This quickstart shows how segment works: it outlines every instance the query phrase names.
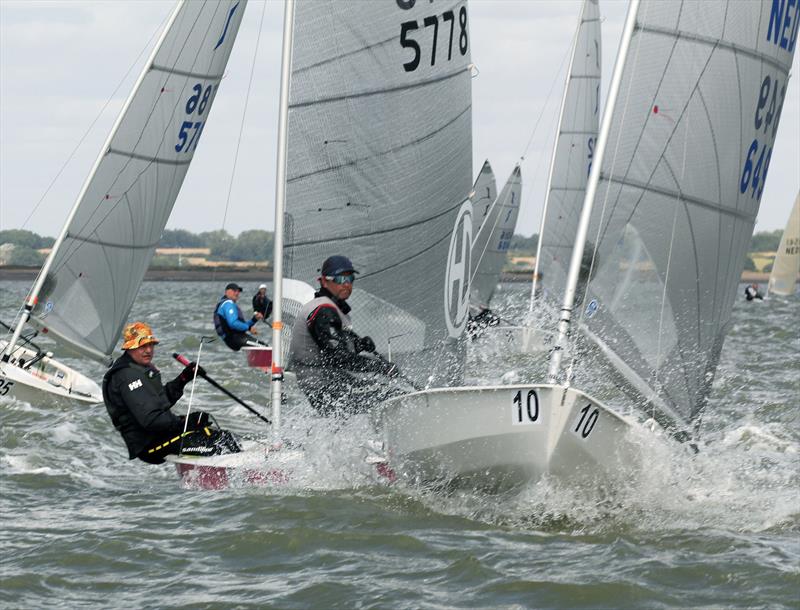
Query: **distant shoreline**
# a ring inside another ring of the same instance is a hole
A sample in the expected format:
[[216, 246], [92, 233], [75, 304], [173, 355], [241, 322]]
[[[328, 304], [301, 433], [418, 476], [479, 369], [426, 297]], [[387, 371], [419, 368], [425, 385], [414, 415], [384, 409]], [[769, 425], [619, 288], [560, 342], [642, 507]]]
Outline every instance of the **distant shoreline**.
[[[147, 272], [143, 281], [212, 281], [227, 282], [232, 281], [253, 283], [272, 282], [272, 271], [263, 269], [235, 267], [197, 268], [183, 268], [151, 268]], [[0, 266], [0, 281], [11, 280], [34, 281], [40, 267]], [[502, 273], [501, 282], [505, 283], [530, 282], [532, 278], [532, 271], [511, 271]], [[758, 282], [763, 283], [769, 281], [769, 273], [748, 271], [744, 271], [741, 276], [740, 282]]]

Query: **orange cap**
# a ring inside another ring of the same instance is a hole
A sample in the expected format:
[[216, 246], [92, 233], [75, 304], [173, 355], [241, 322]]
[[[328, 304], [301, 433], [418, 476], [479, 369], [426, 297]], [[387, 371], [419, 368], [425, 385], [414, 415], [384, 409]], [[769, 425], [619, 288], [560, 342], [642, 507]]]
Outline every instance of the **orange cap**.
[[141, 322], [134, 322], [126, 326], [123, 331], [123, 343], [121, 347], [124, 350], [135, 349], [152, 343], [156, 344], [160, 342], [152, 333], [152, 329], [148, 324]]

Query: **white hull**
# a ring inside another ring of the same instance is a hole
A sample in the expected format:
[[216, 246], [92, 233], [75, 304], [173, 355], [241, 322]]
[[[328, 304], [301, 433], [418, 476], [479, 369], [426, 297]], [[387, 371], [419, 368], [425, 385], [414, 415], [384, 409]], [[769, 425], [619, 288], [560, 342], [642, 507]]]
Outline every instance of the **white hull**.
[[[60, 401], [75, 401], [87, 404], [103, 403], [101, 388], [93, 380], [48, 356], [43, 357], [30, 367], [24, 367], [24, 363], [32, 361], [36, 355], [35, 351], [18, 346], [9, 362], [0, 362], [0, 398], [15, 399], [33, 404], [48, 403], [56, 399]], [[0, 339], [0, 352], [8, 342]]]
[[535, 481], [545, 474], [569, 480], [596, 480], [601, 473], [611, 474], [639, 462], [637, 446], [627, 435], [633, 424], [580, 391], [551, 385], [510, 385], [473, 388], [456, 388], [422, 391], [387, 401], [382, 417], [384, 440], [389, 466], [399, 478], [417, 484], [442, 484], [499, 492]]

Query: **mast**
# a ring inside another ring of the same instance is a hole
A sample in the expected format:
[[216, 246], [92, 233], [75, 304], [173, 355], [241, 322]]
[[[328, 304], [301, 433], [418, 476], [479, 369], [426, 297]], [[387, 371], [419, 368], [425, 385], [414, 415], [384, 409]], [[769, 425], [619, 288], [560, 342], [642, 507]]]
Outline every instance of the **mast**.
[[594, 200], [598, 185], [613, 113], [615, 108], [623, 73], [638, 12], [640, 0], [631, 0], [613, 73], [608, 96], [598, 137], [597, 155], [593, 162], [585, 196], [584, 202], [573, 248], [558, 328], [559, 332], [548, 370], [548, 383], [555, 383], [560, 369], [561, 358], [569, 330], [574, 301]]
[[558, 146], [566, 100], [569, 89], [569, 84], [572, 77], [572, 69], [576, 49], [581, 30], [586, 5], [584, 1], [581, 11], [578, 27], [573, 38], [573, 42], [565, 82], [560, 108], [557, 125], [558, 129], [554, 140], [553, 149], [548, 175], [546, 197], [541, 217], [537, 243], [537, 247], [531, 292], [529, 303], [529, 314], [533, 311], [541, 254], [543, 236], [547, 214], [548, 205], [550, 198], [552, 180], [556, 157], [556, 153]]
[[67, 235], [68, 229], [78, 211], [80, 204], [90, 185], [100, 164], [105, 157], [112, 141], [135, 95], [148, 72], [164, 40], [168, 34], [185, 0], [179, 0], [168, 22], [129, 95], [112, 128], [95, 162], [84, 183], [62, 228], [31, 289], [24, 305], [22, 314], [11, 338], [2, 354], [2, 361], [8, 361], [25, 324], [30, 319], [31, 313], [38, 301], [39, 294], [56, 255]]
[[277, 438], [280, 434], [281, 422], [281, 397], [283, 374], [281, 335], [283, 326], [282, 317], [282, 279], [284, 216], [286, 193], [287, 143], [289, 92], [291, 76], [294, 8], [294, 0], [285, 0], [281, 74], [280, 103], [278, 133], [277, 162], [275, 198], [275, 213], [273, 281], [273, 302], [272, 346], [273, 350], [271, 394], [273, 433]]

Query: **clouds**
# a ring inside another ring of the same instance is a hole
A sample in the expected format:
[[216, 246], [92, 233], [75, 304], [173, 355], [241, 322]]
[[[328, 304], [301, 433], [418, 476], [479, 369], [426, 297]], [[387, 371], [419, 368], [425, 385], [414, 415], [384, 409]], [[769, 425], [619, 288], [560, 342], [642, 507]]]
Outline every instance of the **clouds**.
[[[174, 3], [161, 0], [83, 2], [62, 0], [55, 2], [0, 2], [0, 228], [19, 228], [108, 100], [110, 104], [25, 228], [49, 235], [57, 234], [116, 116]], [[534, 0], [471, 0], [470, 31], [473, 61], [480, 72], [473, 82], [474, 172], [489, 158], [500, 182], [504, 182], [524, 150], [538, 119], [539, 125], [523, 162], [523, 206], [517, 231], [527, 234], [537, 232], [555, 123], [564, 81], [563, 68], [581, 3]], [[231, 232], [273, 228], [274, 184], [282, 3], [250, 0], [240, 33], [200, 146], [168, 225], [195, 231], [218, 229], [224, 225]], [[800, 148], [800, 81], [791, 80], [757, 230], [783, 228], [798, 187]], [[601, 0], [605, 90], [613, 65], [627, 2]], [[241, 122], [252, 68], [254, 75], [243, 129]], [[264, 19], [257, 58], [253, 59], [263, 11]], [[235, 181], [231, 182], [237, 145], [239, 150]]]

